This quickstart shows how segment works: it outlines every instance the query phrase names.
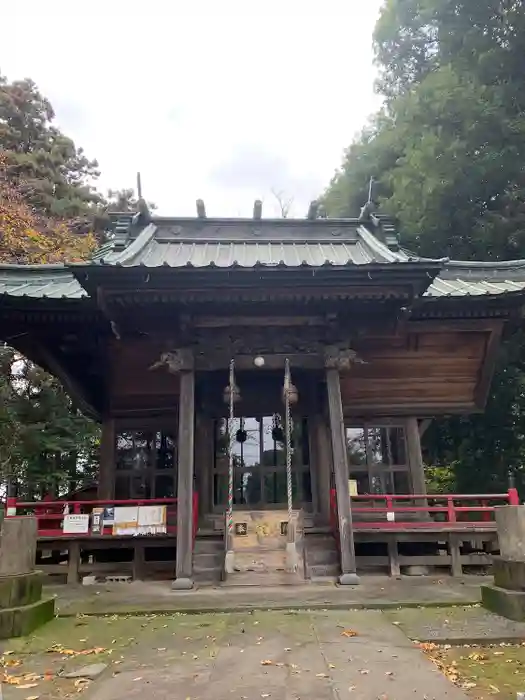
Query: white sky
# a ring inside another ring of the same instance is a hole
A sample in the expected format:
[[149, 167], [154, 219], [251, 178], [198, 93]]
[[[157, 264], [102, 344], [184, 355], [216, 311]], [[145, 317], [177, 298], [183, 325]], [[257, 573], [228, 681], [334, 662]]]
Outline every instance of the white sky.
[[134, 187], [136, 171], [141, 171], [144, 197], [158, 204], [160, 214], [195, 215], [195, 199], [204, 198], [208, 216], [251, 216], [254, 198], [263, 198], [263, 216], [275, 213], [274, 189], [294, 198], [291, 215], [305, 216], [309, 201], [319, 195], [340, 163], [344, 149], [380, 102], [373, 92], [372, 33], [382, 0], [267, 0], [258, 3], [251, 0], [126, 0], [47, 0], [20, 0], [2, 5], [2, 39], [0, 45], [0, 70], [10, 79], [31, 77], [52, 102], [61, 128], [100, 163], [100, 189]]

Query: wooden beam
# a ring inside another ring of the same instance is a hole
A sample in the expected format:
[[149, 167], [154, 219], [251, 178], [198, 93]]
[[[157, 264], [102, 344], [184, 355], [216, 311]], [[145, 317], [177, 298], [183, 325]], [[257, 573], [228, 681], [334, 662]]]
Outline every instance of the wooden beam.
[[485, 354], [477, 386], [475, 390], [474, 399], [476, 406], [483, 409], [487, 400], [490, 387], [494, 372], [502, 337], [504, 327], [504, 323], [500, 322], [495, 328], [494, 326], [486, 343]]
[[96, 420], [100, 420], [100, 415], [97, 410], [93, 405], [92, 398], [85, 389], [56, 356], [44, 345], [32, 338], [31, 342], [36, 351], [35, 355], [41, 358], [44, 368], [60, 380], [73, 401], [84, 414]]
[[426, 418], [424, 419], [419, 421], [419, 433], [420, 439], [421, 439], [432, 422], [433, 418]]
[[99, 456], [99, 477], [97, 489], [98, 499], [110, 499], [114, 497], [116, 464], [115, 463], [115, 449], [116, 445], [115, 422], [113, 418], [105, 417], [102, 422], [101, 438]]
[[185, 590], [193, 588], [192, 567], [193, 543], [193, 488], [194, 466], [194, 436], [195, 414], [195, 375], [193, 370], [180, 371], [179, 417], [178, 440], [179, 449], [178, 454], [177, 533], [176, 564], [176, 577], [172, 585], [175, 590]]
[[195, 316], [192, 320], [194, 328], [230, 328], [233, 326], [254, 327], [258, 328], [272, 326], [282, 326], [286, 327], [295, 326], [324, 326], [328, 325], [327, 317], [321, 316], [260, 316], [230, 315], [232, 316]]
[[121, 334], [117, 324], [114, 318], [110, 312], [106, 301], [102, 287], [98, 286], [96, 293], [97, 305], [100, 310], [109, 323], [113, 334], [117, 340], [121, 340]]
[[356, 572], [356, 565], [349, 484], [349, 472], [341, 397], [340, 379], [338, 370], [334, 368], [326, 369], [326, 381], [328, 400], [328, 408], [330, 424], [338, 517], [341, 560], [341, 569], [340, 584], [345, 585], [351, 585], [359, 582]]
[[310, 428], [312, 435], [313, 449], [310, 456], [314, 471], [316, 472], [317, 478], [319, 509], [320, 514], [324, 522], [328, 525], [330, 514], [330, 495], [332, 467], [332, 455], [328, 429], [323, 415], [314, 415], [310, 422]]
[[389, 404], [381, 403], [359, 402], [354, 401], [351, 406], [347, 405], [344, 408], [344, 414], [349, 417], [356, 416], [405, 416], [416, 413], [420, 416], [430, 417], [438, 415], [453, 414], [470, 414], [480, 409], [473, 402], [463, 403], [451, 403], [447, 402], [430, 404], [421, 402], [393, 403]]
[[410, 469], [413, 493], [418, 494], [426, 494], [426, 486], [423, 461], [422, 457], [419, 426], [418, 421], [416, 417], [409, 417], [406, 422], [406, 435], [408, 454], [408, 460]]
[[[263, 368], [257, 369], [254, 364], [254, 359], [259, 353], [248, 354], [234, 355], [236, 370], [240, 371], [245, 370], [256, 370], [262, 373], [267, 370], [284, 368], [285, 359], [288, 359], [292, 368], [321, 369], [324, 367], [324, 359], [320, 354], [314, 353], [310, 354], [290, 353], [260, 353], [264, 357], [265, 363]], [[211, 352], [204, 355], [195, 357], [195, 368], [198, 370], [219, 370], [227, 368], [232, 358], [231, 354], [226, 350], [223, 352]]]
[[463, 319], [445, 319], [409, 320], [408, 325], [409, 332], [435, 332], [439, 333], [451, 331], [455, 332], [459, 331], [464, 332], [474, 332], [491, 331], [500, 326], [504, 325], [505, 321], [500, 319], [488, 319], [484, 318], [476, 319]]

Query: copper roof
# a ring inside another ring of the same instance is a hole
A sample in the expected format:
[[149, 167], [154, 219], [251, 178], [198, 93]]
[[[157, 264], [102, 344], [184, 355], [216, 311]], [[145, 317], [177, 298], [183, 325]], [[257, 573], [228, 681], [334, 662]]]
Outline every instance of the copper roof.
[[[439, 274], [433, 279], [429, 277], [429, 286], [424, 296], [428, 298], [497, 296], [523, 292], [525, 288], [525, 260], [505, 262], [463, 262], [443, 260], [430, 260], [412, 255], [381, 236], [381, 232], [355, 219], [316, 219], [312, 220], [266, 219], [179, 219], [156, 217], [148, 224], [135, 230], [131, 227], [121, 227], [121, 233], [103, 246], [85, 266], [132, 268], [139, 266], [173, 268], [173, 275], [180, 268], [248, 268], [353, 267], [431, 264]], [[0, 295], [20, 298], [79, 299], [89, 295], [76, 279], [72, 271], [78, 265], [0, 265]]]

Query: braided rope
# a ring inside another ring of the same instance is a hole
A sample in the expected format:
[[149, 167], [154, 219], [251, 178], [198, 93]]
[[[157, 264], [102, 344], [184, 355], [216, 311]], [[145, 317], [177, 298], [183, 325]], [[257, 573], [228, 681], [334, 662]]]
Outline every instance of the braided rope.
[[292, 518], [292, 510], [293, 506], [292, 497], [292, 474], [291, 435], [291, 417], [290, 394], [290, 386], [291, 382], [290, 373], [290, 366], [288, 358], [285, 358], [285, 365], [284, 393], [285, 405], [285, 426], [286, 448], [286, 469], [287, 491], [288, 521], [291, 522]]
[[227, 522], [228, 534], [231, 535], [233, 531], [233, 503], [234, 481], [234, 458], [233, 451], [234, 427], [233, 423], [234, 419], [234, 409], [235, 367], [233, 358], [230, 363], [229, 374], [229, 409], [228, 432], [228, 455], [229, 459], [228, 470], [228, 514]]

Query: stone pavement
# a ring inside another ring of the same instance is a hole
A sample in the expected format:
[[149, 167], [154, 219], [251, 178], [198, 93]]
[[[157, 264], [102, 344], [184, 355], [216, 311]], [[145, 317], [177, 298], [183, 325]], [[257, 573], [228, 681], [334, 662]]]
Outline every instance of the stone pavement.
[[407, 577], [391, 578], [383, 576], [362, 576], [360, 585], [355, 587], [342, 587], [333, 585], [308, 583], [300, 586], [217, 588], [208, 587], [190, 591], [171, 591], [170, 582], [142, 582], [107, 584], [94, 586], [74, 586], [66, 585], [46, 586], [46, 595], [57, 595], [57, 606], [59, 615], [133, 613], [184, 611], [190, 612], [223, 611], [247, 611], [255, 609], [346, 609], [373, 608], [382, 609], [406, 606], [442, 606], [474, 604], [480, 602], [480, 585], [492, 582], [491, 576], [468, 576], [456, 579], [449, 577]]
[[512, 621], [489, 612], [478, 605], [473, 606], [446, 608], [427, 608], [392, 610], [385, 611], [385, 617], [398, 626], [411, 639], [439, 644], [451, 644], [455, 645], [472, 644], [494, 644], [502, 642], [509, 642], [520, 643], [525, 641], [525, 623]]
[[[155, 644], [162, 644], [153, 657], [144, 650], [136, 649], [133, 659], [122, 662], [116, 675], [108, 671], [89, 691], [90, 700], [130, 700], [148, 695], [157, 700], [330, 700], [465, 700], [466, 696], [462, 690], [451, 684], [423, 654], [398, 628], [387, 621], [380, 611], [273, 612], [243, 613], [209, 616], [182, 615], [176, 631], [167, 637], [155, 636]], [[214, 623], [198, 624], [203, 618], [225, 619], [219, 630]]]

